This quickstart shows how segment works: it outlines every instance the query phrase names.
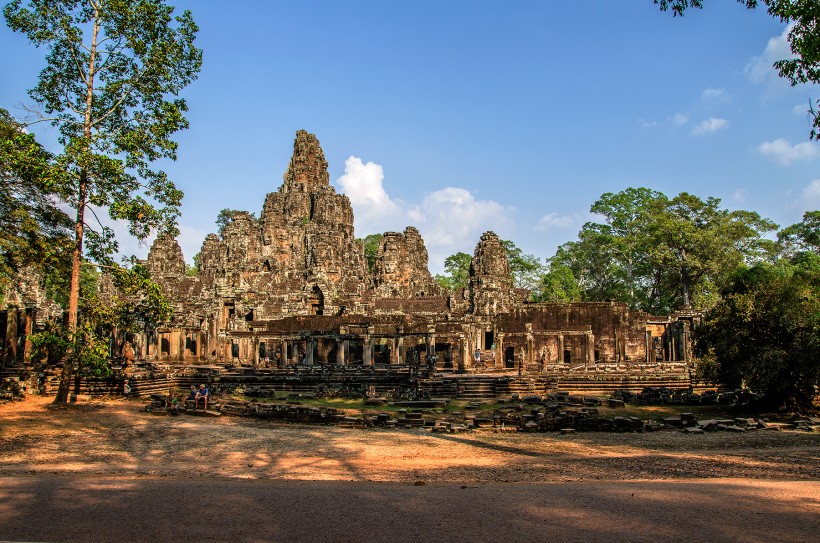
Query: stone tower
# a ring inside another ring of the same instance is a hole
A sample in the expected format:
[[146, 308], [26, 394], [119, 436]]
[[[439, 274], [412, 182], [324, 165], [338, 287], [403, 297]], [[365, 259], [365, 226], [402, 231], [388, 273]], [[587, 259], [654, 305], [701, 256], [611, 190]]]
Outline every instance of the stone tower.
[[514, 290], [509, 263], [506, 252], [500, 240], [496, 234], [490, 231], [484, 233], [476, 247], [470, 269], [470, 280], [469, 285], [472, 313], [479, 315], [492, 315], [502, 312], [508, 312], [515, 302]]

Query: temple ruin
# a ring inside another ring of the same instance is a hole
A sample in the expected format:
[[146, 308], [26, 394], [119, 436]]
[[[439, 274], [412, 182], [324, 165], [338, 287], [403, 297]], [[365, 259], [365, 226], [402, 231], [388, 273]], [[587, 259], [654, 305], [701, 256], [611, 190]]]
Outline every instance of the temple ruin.
[[[438, 285], [429, 272], [427, 250], [419, 231], [410, 225], [402, 232], [385, 232], [371, 270], [367, 264], [362, 241], [355, 238], [350, 200], [330, 186], [325, 156], [315, 135], [299, 130], [282, 186], [267, 195], [258, 219], [246, 212], [236, 213], [220, 234], [208, 234], [199, 253], [197, 274], [187, 276], [183, 252], [175, 239], [161, 236], [154, 241], [146, 263], [175, 308], [170, 321], [112, 342], [113, 355], [118, 356], [126, 340], [133, 347], [137, 361], [193, 365], [224, 364], [284, 375], [324, 372], [390, 372], [394, 375], [423, 376], [475, 374], [549, 379], [600, 376], [635, 379], [643, 375], [679, 376], [678, 386], [689, 386], [690, 334], [693, 315], [652, 316], [615, 302], [579, 303], [531, 303], [527, 292], [514, 288], [507, 257], [498, 235], [486, 231], [475, 246], [467, 288], [449, 292]], [[41, 298], [7, 297], [8, 308], [0, 316], [6, 360], [22, 359], [27, 337], [46, 304]]]

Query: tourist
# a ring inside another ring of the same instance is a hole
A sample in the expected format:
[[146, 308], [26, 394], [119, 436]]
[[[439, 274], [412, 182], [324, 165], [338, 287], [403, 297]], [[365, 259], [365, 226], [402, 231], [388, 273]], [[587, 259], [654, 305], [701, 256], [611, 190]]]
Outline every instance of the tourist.
[[130, 396], [132, 391], [132, 387], [130, 385], [128, 379], [124, 380], [123, 391], [125, 399], [128, 399]]
[[195, 401], [195, 410], [198, 406], [200, 398], [203, 400], [203, 410], [207, 411], [207, 405], [210, 394], [208, 388], [206, 388], [204, 384], [200, 384], [199, 390], [196, 392]]

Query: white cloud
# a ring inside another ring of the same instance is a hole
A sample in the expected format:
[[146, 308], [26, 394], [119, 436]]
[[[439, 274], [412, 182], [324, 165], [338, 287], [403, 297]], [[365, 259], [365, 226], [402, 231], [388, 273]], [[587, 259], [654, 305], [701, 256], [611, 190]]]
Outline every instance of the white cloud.
[[551, 212], [540, 219], [538, 223], [533, 229], [537, 231], [544, 231], [555, 228], [560, 229], [567, 229], [578, 225], [579, 221], [578, 216], [563, 216], [559, 215], [555, 212]]
[[677, 126], [681, 126], [685, 124], [689, 121], [689, 117], [686, 115], [680, 113], [676, 113], [672, 118], [672, 120], [673, 124]]
[[335, 181], [349, 198], [355, 210], [354, 215], [357, 229], [365, 233], [374, 233], [377, 225], [387, 226], [388, 230], [402, 228], [405, 221], [404, 214], [397, 203], [390, 198], [383, 186], [384, 174], [382, 166], [372, 162], [363, 163], [359, 157], [351, 156], [345, 162], [345, 173]]
[[758, 152], [763, 155], [772, 157], [787, 166], [792, 162], [798, 160], [810, 160], [820, 155], [820, 148], [815, 144], [811, 142], [803, 142], [793, 145], [786, 140], [780, 138], [773, 141], [767, 141], [757, 147]]
[[802, 198], [799, 203], [807, 210], [811, 210], [820, 209], [820, 179], [816, 179], [809, 184], [808, 186], [803, 188], [802, 193]]
[[714, 132], [722, 129], [728, 126], [728, 121], [725, 119], [712, 117], [701, 122], [692, 130], [692, 134], [696, 136]]
[[739, 188], [734, 191], [733, 195], [733, 199], [738, 202], [742, 203], [746, 201], [748, 194], [747, 190]]
[[654, 128], [660, 126], [661, 123], [655, 120], [649, 121], [647, 121], [643, 119], [641, 119], [641, 126], [643, 129], [647, 129]]
[[384, 174], [382, 166], [372, 162], [364, 163], [358, 157], [350, 156], [345, 163], [345, 173], [335, 182], [350, 199], [354, 212], [357, 235], [363, 235], [403, 229], [410, 224], [419, 229], [428, 251], [431, 273], [442, 272], [444, 260], [453, 253], [461, 251], [471, 254], [482, 233], [488, 230], [498, 231], [510, 225], [511, 221], [507, 218], [514, 209], [490, 200], [479, 200], [466, 188], [448, 187], [427, 194], [419, 205], [392, 199], [384, 186]]
[[483, 231], [492, 230], [497, 232], [512, 224], [508, 217], [515, 209], [511, 207], [506, 207], [492, 200], [478, 201], [469, 190], [461, 188], [447, 187], [426, 195], [418, 211], [421, 220], [417, 225], [424, 239], [430, 258], [431, 267], [442, 269], [444, 258], [460, 250], [471, 254]]
[[752, 58], [745, 68], [745, 73], [750, 80], [757, 84], [771, 83], [779, 79], [777, 72], [772, 66], [775, 61], [793, 57], [792, 56], [787, 40], [787, 36], [793, 25], [788, 25], [780, 35], [769, 39], [765, 48], [761, 55]]
[[707, 88], [702, 91], [701, 98], [704, 101], [727, 101], [729, 97], [724, 89], [712, 88]]

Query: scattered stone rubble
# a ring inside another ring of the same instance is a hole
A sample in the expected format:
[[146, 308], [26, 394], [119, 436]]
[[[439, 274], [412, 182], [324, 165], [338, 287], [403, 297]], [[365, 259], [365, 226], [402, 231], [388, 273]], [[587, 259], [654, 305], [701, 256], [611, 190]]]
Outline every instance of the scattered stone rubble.
[[[225, 415], [262, 418], [294, 423], [324, 424], [347, 428], [388, 428], [425, 429], [435, 433], [455, 433], [476, 430], [507, 432], [559, 432], [566, 435], [582, 432], [634, 432], [679, 431], [688, 434], [700, 434], [717, 431], [734, 432], [796, 430], [820, 432], [820, 418], [797, 416], [790, 422], [772, 422], [767, 419], [742, 418], [696, 420], [693, 413], [682, 413], [677, 417], [669, 417], [656, 420], [643, 420], [637, 417], [619, 416], [612, 417], [601, 415], [600, 408], [603, 402], [597, 397], [574, 396], [561, 391], [546, 396], [520, 396], [515, 394], [508, 400], [499, 400], [500, 407], [489, 410], [487, 404], [476, 402], [467, 404], [463, 411], [450, 410], [448, 400], [389, 402], [393, 407], [406, 406], [394, 412], [367, 413], [351, 416], [336, 408], [301, 405], [301, 401], [316, 397], [310, 393], [291, 393], [285, 402], [229, 399], [213, 401], [209, 406], [209, 413], [194, 408], [191, 402], [178, 409], [167, 405], [167, 398], [153, 394], [147, 410], [157, 414]], [[381, 401], [369, 405], [388, 405], [385, 399], [371, 396]]]

